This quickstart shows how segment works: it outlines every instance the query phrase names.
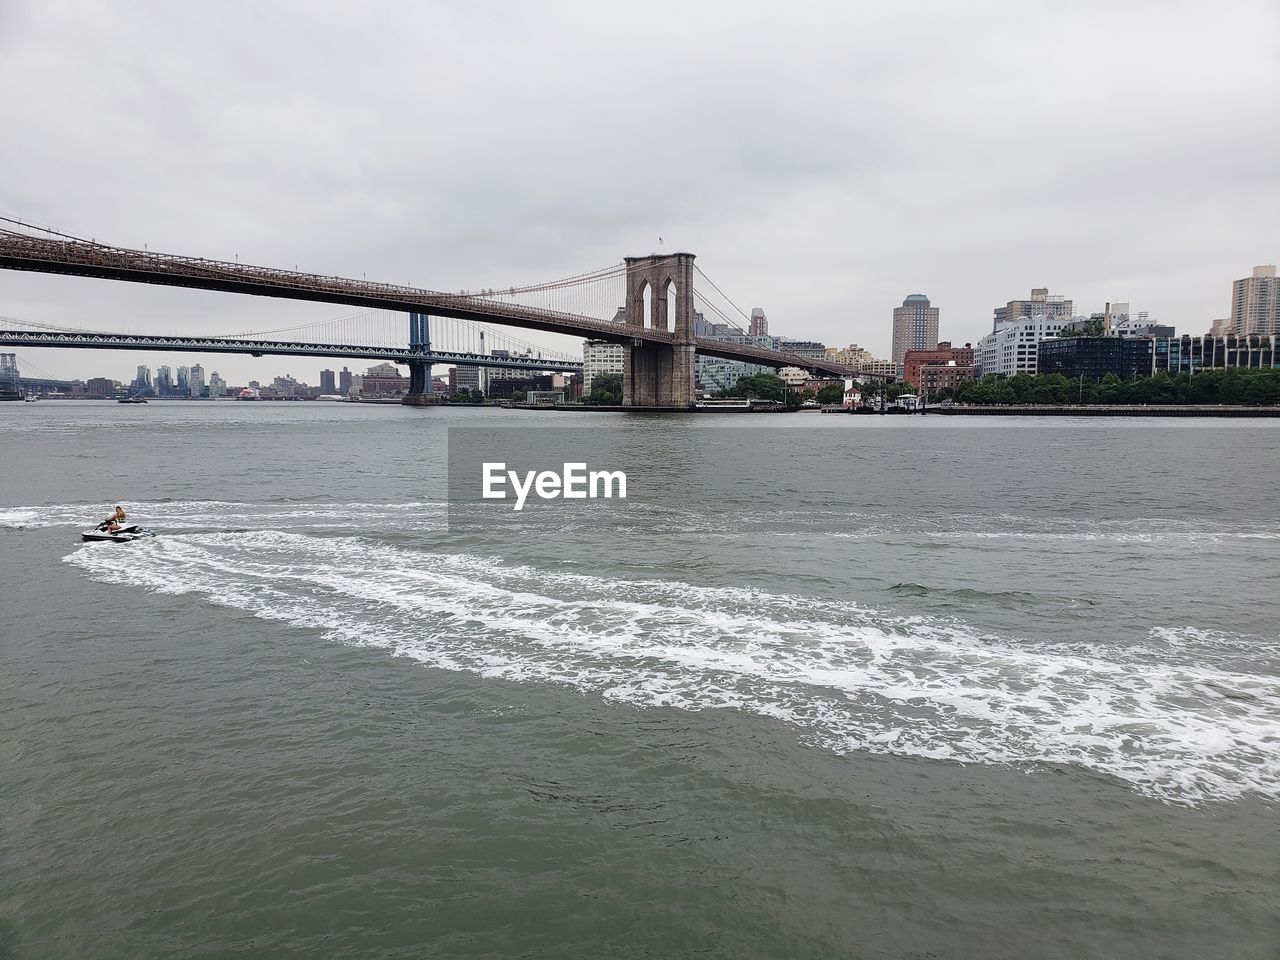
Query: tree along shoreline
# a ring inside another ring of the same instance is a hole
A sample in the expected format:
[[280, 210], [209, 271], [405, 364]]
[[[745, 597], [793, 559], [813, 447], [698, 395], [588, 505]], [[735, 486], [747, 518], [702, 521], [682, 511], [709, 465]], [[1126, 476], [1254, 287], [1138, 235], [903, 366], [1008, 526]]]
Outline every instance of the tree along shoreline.
[[1099, 380], [1084, 378], [1071, 379], [1059, 374], [1019, 374], [1009, 378], [992, 375], [929, 395], [928, 404], [933, 405], [945, 400], [971, 405], [1114, 406], [1280, 406], [1280, 369], [1258, 369], [1236, 368], [1207, 370], [1193, 374], [1159, 374], [1123, 379], [1112, 373]]

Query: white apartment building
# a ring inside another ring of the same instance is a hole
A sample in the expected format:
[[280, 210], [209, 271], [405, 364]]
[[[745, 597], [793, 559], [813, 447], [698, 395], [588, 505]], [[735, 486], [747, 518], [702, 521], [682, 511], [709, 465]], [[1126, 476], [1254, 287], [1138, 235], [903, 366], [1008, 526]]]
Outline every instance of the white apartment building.
[[778, 376], [790, 387], [797, 387], [802, 385], [810, 379], [812, 375], [805, 369], [793, 366], [788, 366], [781, 368], [778, 372]]
[[1056, 336], [1070, 321], [1070, 317], [1039, 315], [997, 320], [993, 332], [982, 339], [975, 348], [975, 375], [980, 378], [989, 374], [997, 374], [1008, 377], [1021, 373], [1037, 373], [1038, 345], [1041, 340]]
[[583, 396], [589, 395], [592, 388], [593, 379], [600, 374], [620, 374], [624, 372], [622, 344], [605, 341], [587, 340], [583, 342]]

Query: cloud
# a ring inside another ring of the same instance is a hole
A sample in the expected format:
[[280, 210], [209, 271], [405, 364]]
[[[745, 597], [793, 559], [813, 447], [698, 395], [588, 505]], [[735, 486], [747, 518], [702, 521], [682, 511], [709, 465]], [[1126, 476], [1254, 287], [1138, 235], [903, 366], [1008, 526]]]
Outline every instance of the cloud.
[[[1231, 280], [1277, 257], [1280, 72], [1280, 11], [1268, 0], [1190, 3], [765, 4], [412, 3], [102, 4], [12, 0], [0, 7], [0, 80], [14, 95], [0, 102], [0, 211], [121, 244], [451, 289], [518, 284], [562, 276], [652, 250], [657, 238], [699, 254], [699, 263], [742, 307], [765, 306], [777, 332], [888, 351], [891, 311], [909, 292], [926, 292], [941, 309], [942, 335], [969, 341], [988, 330], [992, 307], [1046, 284], [1087, 311], [1119, 299], [1196, 334], [1226, 310]], [[341, 307], [143, 289], [95, 281], [0, 274], [0, 314], [56, 323], [75, 317], [185, 331], [278, 326], [342, 315]], [[134, 358], [63, 352], [40, 364], [76, 375], [131, 372]], [[226, 361], [259, 377], [270, 361]]]

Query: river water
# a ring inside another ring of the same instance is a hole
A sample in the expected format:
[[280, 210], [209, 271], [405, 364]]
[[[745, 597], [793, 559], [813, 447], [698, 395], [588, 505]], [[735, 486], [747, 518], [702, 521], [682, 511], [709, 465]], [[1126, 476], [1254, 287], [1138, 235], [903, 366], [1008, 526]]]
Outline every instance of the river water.
[[[1280, 934], [1280, 529], [1275, 506], [1280, 424], [1273, 421], [1015, 420], [797, 415], [661, 417], [322, 404], [44, 402], [0, 406], [0, 957], [1277, 957]], [[579, 460], [629, 473], [627, 501], [478, 502], [473, 460]], [[125, 546], [81, 544], [77, 533], [118, 503], [160, 535]]]

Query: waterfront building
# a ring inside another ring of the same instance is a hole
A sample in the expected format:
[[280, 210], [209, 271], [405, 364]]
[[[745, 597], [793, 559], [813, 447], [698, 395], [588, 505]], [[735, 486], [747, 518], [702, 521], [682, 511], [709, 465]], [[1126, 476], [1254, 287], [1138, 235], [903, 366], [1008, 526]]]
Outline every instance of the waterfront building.
[[341, 395], [345, 396], [349, 395], [352, 387], [352, 379], [353, 375], [345, 365], [340, 372], [338, 378], [338, 391]]
[[1244, 368], [1259, 369], [1280, 369], [1280, 352], [1276, 352], [1280, 335], [1239, 337], [1235, 336], [1220, 337], [1206, 336], [1194, 337], [1186, 335], [1179, 338], [1160, 338], [1153, 341], [1152, 373], [1187, 373], [1193, 375], [1203, 370]]
[[98, 377], [87, 380], [85, 384], [87, 396], [92, 399], [106, 399], [116, 396], [116, 383], [109, 378]]
[[323, 395], [331, 395], [337, 393], [337, 387], [334, 370], [329, 369], [323, 369], [320, 373], [320, 390]]
[[178, 366], [176, 372], [176, 381], [174, 385], [174, 390], [177, 395], [184, 397], [190, 396], [190, 368], [186, 366]]
[[591, 393], [593, 379], [602, 374], [620, 374], [624, 373], [623, 358], [624, 349], [622, 344], [598, 340], [585, 340], [583, 344], [583, 395]]
[[20, 384], [21, 380], [16, 361], [16, 354], [3, 352], [0, 356], [0, 399], [13, 400], [21, 397]]
[[1255, 266], [1250, 277], [1237, 280], [1233, 282], [1231, 313], [1226, 334], [1239, 337], [1280, 335], [1280, 279], [1278, 279], [1275, 265]]
[[932, 349], [908, 349], [903, 357], [903, 377], [907, 382], [921, 386], [921, 368], [927, 365], [949, 365], [955, 368], [973, 368], [975, 360], [975, 352], [971, 344], [967, 343], [962, 347], [953, 347], [950, 341], [938, 342]]
[[454, 384], [454, 393], [464, 389], [471, 391], [482, 389], [482, 368], [475, 366], [461, 366], [455, 367]]
[[190, 396], [196, 398], [202, 397], [205, 393], [206, 387], [205, 381], [204, 368], [199, 364], [195, 364], [190, 367], [188, 377], [188, 381]]
[[173, 391], [173, 383], [171, 370], [169, 366], [165, 365], [161, 365], [157, 369], [153, 383], [153, 388], [157, 397], [166, 397], [171, 395]]
[[949, 361], [944, 363], [929, 363], [918, 367], [916, 385], [920, 396], [926, 398], [935, 396], [944, 389], [954, 390], [962, 383], [975, 379], [976, 367], [974, 363], [963, 364], [956, 361]]
[[982, 339], [975, 350], [975, 376], [979, 378], [992, 374], [1009, 377], [1022, 373], [1035, 373], [1037, 369], [1038, 344], [1047, 337], [1056, 337], [1071, 320], [1069, 313], [1065, 317], [1060, 314], [1054, 316], [1038, 315], [1027, 317], [1014, 316], [996, 320], [993, 332]]
[[886, 360], [873, 358], [862, 365], [861, 372], [865, 374], [892, 377], [897, 376], [897, 365], [891, 360]]
[[777, 374], [786, 384], [789, 388], [801, 388], [810, 378], [810, 373], [806, 370], [802, 368], [793, 366], [788, 366], [780, 369]]
[[214, 370], [210, 375], [208, 385], [210, 398], [216, 399], [224, 396], [228, 393], [226, 381]]
[[759, 307], [755, 307], [751, 311], [748, 333], [752, 337], [768, 335], [768, 321], [763, 309]]
[[367, 397], [380, 396], [401, 396], [408, 392], [410, 381], [408, 377], [403, 376], [396, 365], [384, 362], [368, 368], [361, 380], [360, 394]]
[[1099, 381], [1110, 372], [1124, 379], [1140, 375], [1151, 375], [1154, 339], [1149, 338], [1110, 336], [1045, 338], [1038, 344], [1037, 359], [1037, 372], [1041, 374], [1057, 373], [1072, 379], [1084, 378]]
[[506, 375], [501, 377], [495, 376], [489, 379], [486, 397], [497, 399], [513, 399], [515, 392], [552, 392], [555, 387], [553, 374], [540, 374], [530, 375], [521, 371], [502, 371]]
[[150, 393], [152, 389], [152, 381], [150, 372], [148, 367], [144, 365], [139, 365], [136, 369], [136, 376], [131, 386], [131, 393], [137, 394]]
[[[698, 355], [696, 359], [695, 374], [697, 384], [704, 392], [714, 392], [733, 388], [741, 378], [764, 373], [774, 374], [774, 367], [720, 358]], [[753, 335], [727, 323], [709, 323], [701, 312], [694, 311], [695, 335], [736, 343], [759, 346], [769, 349], [780, 349], [780, 339], [764, 333]]]
[[844, 380], [823, 376], [815, 377], [811, 376], [800, 386], [807, 391], [817, 392], [831, 386], [844, 387]]
[[[514, 376], [523, 376], [529, 373], [527, 369], [522, 371], [504, 367], [487, 367], [482, 370], [482, 381], [485, 385], [483, 388], [487, 396], [489, 392], [488, 383], [497, 378], [510, 378]], [[504, 359], [523, 359], [532, 360], [537, 358], [531, 349], [527, 348], [521, 353], [503, 349], [493, 349], [488, 353], [491, 357]]]
[[762, 373], [772, 374], [776, 371], [773, 367], [720, 358], [698, 356], [696, 360], [696, 382], [704, 392], [714, 392], [733, 388], [741, 378], [753, 376]]
[[932, 306], [927, 296], [922, 294], [912, 294], [905, 299], [900, 307], [894, 308], [893, 313], [891, 359], [895, 365], [897, 372], [901, 372], [907, 350], [931, 350], [938, 346], [939, 309]]
[[828, 347], [824, 355], [826, 360], [856, 368], [860, 368], [874, 359], [868, 350], [855, 344], [851, 344], [847, 347], [843, 348]]

